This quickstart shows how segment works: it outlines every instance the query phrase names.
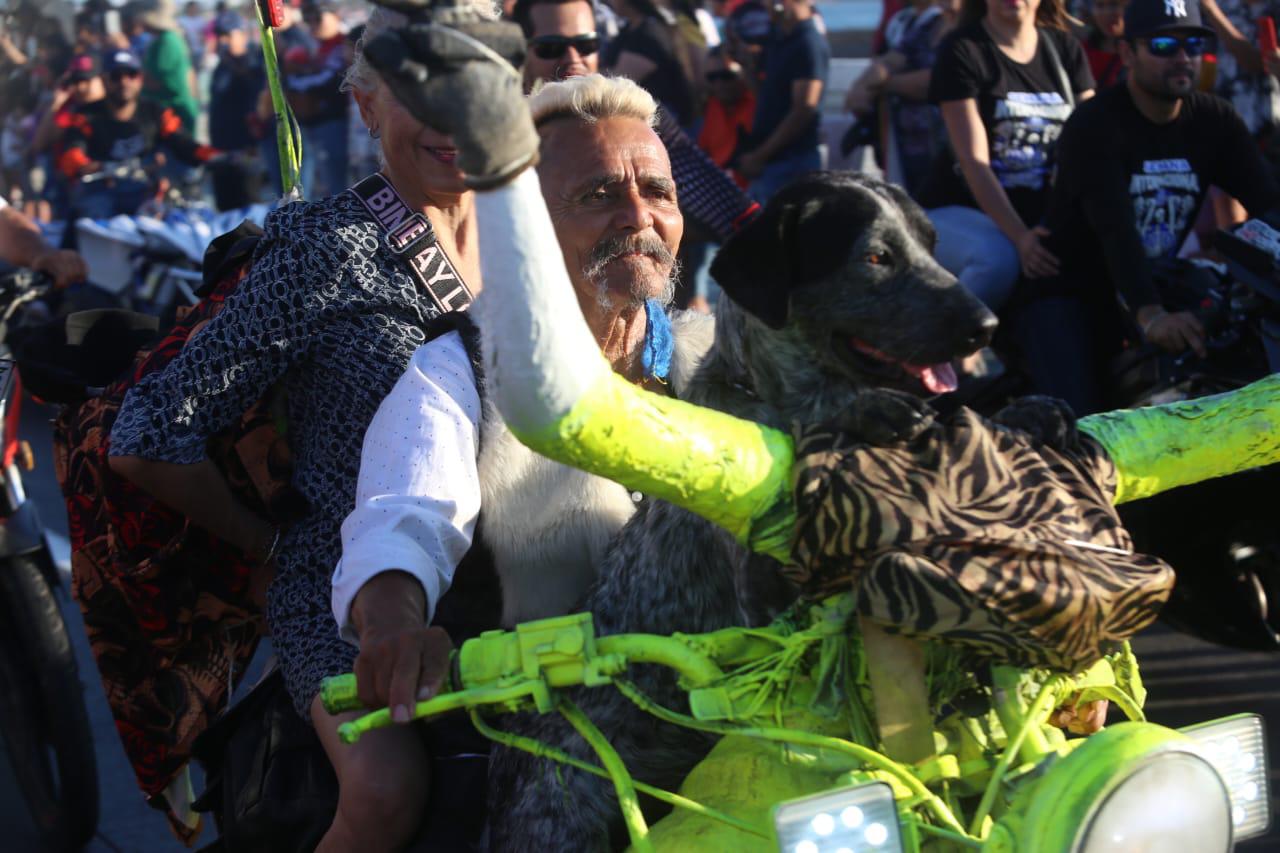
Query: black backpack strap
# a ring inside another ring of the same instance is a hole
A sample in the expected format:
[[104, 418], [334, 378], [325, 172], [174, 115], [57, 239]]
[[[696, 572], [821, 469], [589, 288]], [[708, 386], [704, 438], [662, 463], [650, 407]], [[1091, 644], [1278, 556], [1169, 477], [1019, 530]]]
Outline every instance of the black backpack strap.
[[427, 293], [442, 314], [464, 309], [472, 303], [473, 296], [446, 254], [439, 246], [431, 224], [422, 213], [412, 210], [383, 175], [374, 172], [347, 190], [353, 194], [383, 231], [383, 241], [423, 291]]
[[234, 229], [215, 238], [206, 249], [202, 261], [202, 284], [196, 295], [200, 298], [206, 297], [223, 281], [237, 269], [250, 259], [258, 243], [262, 239], [264, 232], [262, 228], [249, 220], [245, 220]]

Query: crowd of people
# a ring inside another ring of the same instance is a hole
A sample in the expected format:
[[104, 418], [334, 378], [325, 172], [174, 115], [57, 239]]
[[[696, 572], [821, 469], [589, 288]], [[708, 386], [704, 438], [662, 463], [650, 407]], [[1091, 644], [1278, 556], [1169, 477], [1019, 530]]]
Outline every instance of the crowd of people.
[[[438, 690], [448, 648], [480, 630], [566, 610], [584, 589], [610, 538], [635, 511], [633, 495], [519, 457], [511, 437], [486, 420], [476, 344], [453, 311], [481, 289], [487, 263], [475, 220], [486, 199], [465, 181], [451, 136], [414, 118], [365, 59], [362, 46], [401, 22], [383, 9], [360, 21], [327, 0], [303, 0], [274, 32], [284, 95], [302, 131], [305, 198], [271, 213], [247, 275], [225, 307], [165, 367], [134, 384], [111, 431], [111, 469], [261, 564], [271, 576], [264, 614], [296, 713], [313, 725], [341, 785], [337, 812], [319, 850], [397, 849], [418, 831], [414, 804], [429, 793], [431, 746], [400, 728], [345, 746], [317, 702], [320, 679], [356, 669], [364, 698], [407, 720], [409, 704]], [[1126, 334], [1174, 351], [1204, 349], [1204, 331], [1191, 313], [1166, 311], [1153, 282], [1153, 265], [1182, 251], [1201, 216], [1216, 222], [1273, 208], [1280, 196], [1272, 165], [1280, 57], [1259, 50], [1254, 33], [1267, 4], [1182, 0], [1096, 0], [1076, 19], [1061, 0], [920, 0], [889, 9], [876, 55], [844, 100], [881, 152], [885, 170], [923, 206], [937, 234], [936, 259], [1002, 318], [1037, 391], [1067, 399], [1080, 414], [1100, 409], [1099, 360]], [[525, 35], [524, 89], [530, 93], [541, 155], [535, 182], [520, 190], [542, 200], [590, 329], [614, 370], [632, 382], [670, 393], [701, 332], [669, 315], [684, 260], [685, 300], [708, 309], [715, 294], [704, 273], [715, 248], [791, 180], [825, 165], [819, 113], [832, 53], [813, 0], [732, 1], [706, 9], [691, 0], [516, 0], [503, 10]], [[160, 173], [205, 164], [220, 208], [280, 194], [274, 112], [251, 10], [135, 0], [118, 9], [90, 1], [76, 16], [72, 35], [25, 3], [11, 12], [0, 35], [4, 128], [1, 252], [9, 262], [48, 267], [64, 280], [84, 274], [73, 255], [43, 245], [31, 221], [133, 212], [156, 186], [145, 180], [83, 181], [113, 162], [153, 159]], [[248, 504], [209, 455], [209, 442], [276, 390], [288, 414], [292, 485], [306, 510], [285, 521]], [[562, 547], [539, 556], [546, 573], [520, 580], [521, 546], [552, 527]], [[387, 209], [428, 223], [394, 250]], [[497, 575], [484, 592], [468, 588], [465, 580]], [[146, 793], [163, 797], [170, 779], [158, 779]]]

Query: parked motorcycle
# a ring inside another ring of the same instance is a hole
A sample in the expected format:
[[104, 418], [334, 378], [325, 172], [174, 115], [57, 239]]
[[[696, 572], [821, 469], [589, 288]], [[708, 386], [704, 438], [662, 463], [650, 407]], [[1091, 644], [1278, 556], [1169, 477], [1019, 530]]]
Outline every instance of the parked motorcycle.
[[94, 747], [76, 660], [59, 602], [65, 595], [34, 504], [24, 493], [21, 473], [34, 465], [31, 451], [18, 433], [22, 386], [7, 343], [22, 307], [49, 291], [53, 282], [42, 274], [21, 270], [0, 277], [0, 422], [4, 436], [0, 442], [0, 728], [15, 775], [41, 839], [41, 850], [66, 851], [81, 849], [94, 834], [98, 820], [99, 797]]

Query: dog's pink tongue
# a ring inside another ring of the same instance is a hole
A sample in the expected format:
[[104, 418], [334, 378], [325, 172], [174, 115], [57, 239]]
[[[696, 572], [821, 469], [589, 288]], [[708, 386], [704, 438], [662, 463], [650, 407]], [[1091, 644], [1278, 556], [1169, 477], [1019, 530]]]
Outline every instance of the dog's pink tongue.
[[954, 391], [958, 385], [957, 377], [953, 367], [950, 363], [945, 362], [926, 366], [908, 364], [904, 366], [906, 370], [920, 379], [928, 391], [934, 394], [942, 394]]

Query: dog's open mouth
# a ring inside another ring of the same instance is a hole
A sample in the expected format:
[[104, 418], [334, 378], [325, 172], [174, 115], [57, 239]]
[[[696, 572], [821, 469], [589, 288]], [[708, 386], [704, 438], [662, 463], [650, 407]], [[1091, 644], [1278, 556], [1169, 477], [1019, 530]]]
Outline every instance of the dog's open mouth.
[[915, 364], [896, 359], [865, 342], [854, 337], [836, 336], [861, 372], [889, 379], [901, 381], [911, 376], [931, 394], [949, 393], [957, 388], [958, 382], [955, 370], [949, 362], [926, 365]]

